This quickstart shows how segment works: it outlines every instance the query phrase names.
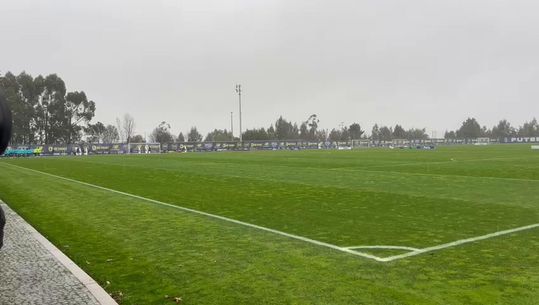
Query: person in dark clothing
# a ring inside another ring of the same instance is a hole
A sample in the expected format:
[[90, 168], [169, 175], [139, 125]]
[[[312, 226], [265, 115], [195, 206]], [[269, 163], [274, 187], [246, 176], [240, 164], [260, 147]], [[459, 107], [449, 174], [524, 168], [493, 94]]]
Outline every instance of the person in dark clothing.
[[1, 207], [0, 208], [0, 249], [2, 248], [3, 244], [4, 228], [6, 221], [4, 213]]

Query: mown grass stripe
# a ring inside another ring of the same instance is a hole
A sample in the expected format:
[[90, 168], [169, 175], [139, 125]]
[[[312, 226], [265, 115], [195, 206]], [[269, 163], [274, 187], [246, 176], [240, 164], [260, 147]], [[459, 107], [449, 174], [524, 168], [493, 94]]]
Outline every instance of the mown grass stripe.
[[164, 202], [116, 190], [93, 184], [40, 171], [12, 164], [8, 164], [9, 166], [59, 179], [78, 184], [130, 197], [155, 204], [169, 207], [196, 214], [202, 215], [208, 217], [213, 218], [264, 231], [290, 238], [339, 251], [358, 256], [375, 260], [381, 262], [385, 261], [382, 258], [369, 254], [357, 252], [350, 249], [344, 248], [331, 244], [296, 235], [269, 228], [241, 221], [201, 211]]

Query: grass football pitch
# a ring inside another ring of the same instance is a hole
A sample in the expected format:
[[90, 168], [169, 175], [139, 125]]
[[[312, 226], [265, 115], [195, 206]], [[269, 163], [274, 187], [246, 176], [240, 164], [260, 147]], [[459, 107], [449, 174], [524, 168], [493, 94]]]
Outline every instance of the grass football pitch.
[[531, 150], [529, 145], [442, 146], [433, 151], [371, 149], [347, 151], [292, 151], [236, 152], [148, 155], [0, 159], [0, 197], [124, 304], [173, 304], [173, 297], [182, 297], [182, 304], [537, 304], [539, 299], [539, 151]]

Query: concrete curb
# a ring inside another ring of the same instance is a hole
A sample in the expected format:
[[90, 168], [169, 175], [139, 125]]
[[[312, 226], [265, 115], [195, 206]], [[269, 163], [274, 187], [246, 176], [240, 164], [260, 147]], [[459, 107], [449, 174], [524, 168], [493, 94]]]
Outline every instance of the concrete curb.
[[[44, 247], [84, 285], [98, 302], [102, 305], [118, 305], [118, 303], [92, 278], [55, 246], [42, 235], [33, 227], [29, 223], [25, 221], [23, 225], [40, 244]], [[8, 205], [0, 201], [0, 205], [6, 210], [8, 209], [19, 217], [21, 217], [17, 213], [10, 209]]]

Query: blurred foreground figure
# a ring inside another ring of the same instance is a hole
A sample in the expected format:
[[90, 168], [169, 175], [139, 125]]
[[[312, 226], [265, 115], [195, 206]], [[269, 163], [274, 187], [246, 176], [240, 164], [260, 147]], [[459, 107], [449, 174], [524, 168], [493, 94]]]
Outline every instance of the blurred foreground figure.
[[[11, 137], [11, 125], [12, 127], [11, 113], [8, 108], [7, 103], [4, 97], [0, 93], [0, 155], [2, 155], [6, 149]], [[6, 220], [5, 221], [5, 216], [3, 211], [0, 206], [0, 248], [2, 247], [3, 243], [4, 228]]]

